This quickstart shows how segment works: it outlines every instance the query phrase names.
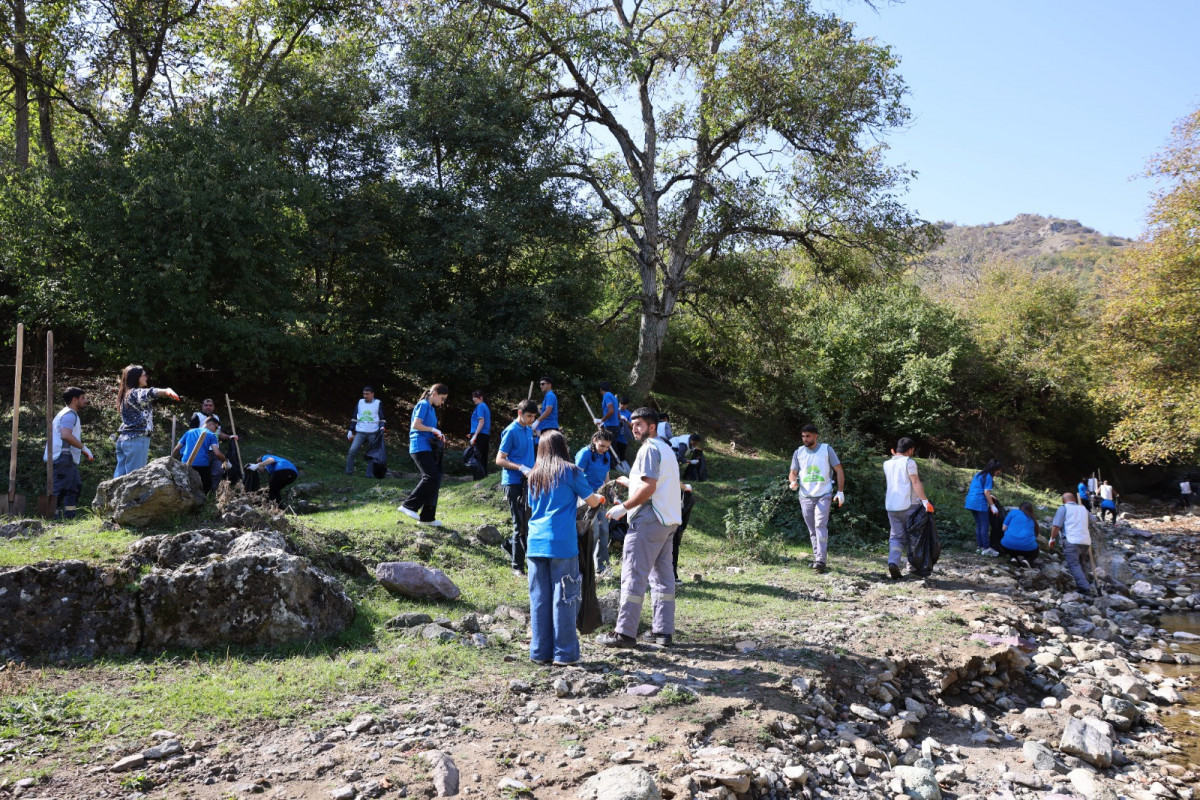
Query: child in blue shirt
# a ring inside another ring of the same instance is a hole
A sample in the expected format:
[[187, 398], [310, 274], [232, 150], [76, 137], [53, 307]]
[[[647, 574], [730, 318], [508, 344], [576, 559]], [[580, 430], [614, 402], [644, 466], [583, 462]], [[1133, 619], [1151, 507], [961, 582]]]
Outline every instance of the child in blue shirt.
[[281, 491], [288, 485], [296, 480], [298, 476], [297, 466], [279, 455], [265, 454], [246, 468], [251, 471], [265, 471], [269, 477], [268, 492], [268, 498], [277, 505], [281, 505]]
[[220, 425], [214, 416], [208, 416], [203, 428], [192, 428], [186, 431], [173, 450], [172, 456], [191, 463], [191, 467], [199, 475], [205, 495], [212, 493], [213, 488], [212, 471], [211, 463], [214, 458], [224, 464], [228, 458], [219, 450], [219, 442], [216, 431]]
[[1034, 515], [1034, 509], [1031, 501], [1023, 501], [1019, 507], [1009, 511], [1003, 523], [1004, 534], [1001, 543], [1002, 553], [1017, 558], [1023, 558], [1031, 564], [1036, 560], [1039, 552], [1037, 537], [1037, 525]]
[[[615, 459], [610, 451], [614, 435], [607, 429], [593, 434], [590, 445], [580, 448], [575, 457], [575, 465], [583, 470], [588, 483], [593, 492], [598, 492], [607, 481], [609, 470], [615, 467]], [[593, 555], [596, 576], [600, 576], [607, 571], [609, 559], [609, 519], [601, 513], [594, 522], [595, 549]]]
[[435, 409], [443, 405], [450, 391], [446, 385], [438, 383], [426, 390], [414, 408], [411, 416], [409, 453], [420, 473], [420, 480], [398, 510], [407, 516], [424, 524], [439, 527], [443, 524], [435, 517], [440, 487], [442, 458], [445, 438], [439, 428]]
[[533, 434], [533, 427], [538, 414], [538, 405], [530, 398], [519, 403], [516, 419], [503, 430], [495, 463], [502, 468], [501, 485], [509, 507], [512, 524], [512, 534], [504, 549], [508, 552], [514, 574], [524, 575], [526, 571], [526, 548], [528, 532], [529, 510], [526, 493], [525, 480], [535, 462], [536, 452]]
[[477, 458], [483, 468], [485, 476], [488, 472], [488, 458], [490, 446], [491, 413], [483, 392], [477, 389], [472, 392], [472, 401], [475, 406], [470, 419], [470, 428], [471, 432], [470, 443], [475, 449]]
[[538, 384], [545, 394], [539, 410], [540, 414], [532, 426], [534, 433], [560, 429], [558, 415], [559, 407], [557, 397], [554, 391], [552, 382], [549, 377], [543, 377]]

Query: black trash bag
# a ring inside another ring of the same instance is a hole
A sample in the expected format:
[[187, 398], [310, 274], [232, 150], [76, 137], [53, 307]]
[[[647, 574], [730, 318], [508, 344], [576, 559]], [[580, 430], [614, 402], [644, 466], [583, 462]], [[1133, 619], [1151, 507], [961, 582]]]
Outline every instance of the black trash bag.
[[922, 504], [910, 514], [906, 522], [906, 530], [909, 546], [908, 559], [911, 567], [918, 575], [928, 576], [940, 557], [941, 545], [933, 515], [927, 512]]
[[224, 477], [231, 485], [243, 481], [244, 474], [238, 453], [238, 447], [234, 445], [230, 445], [226, 454], [229, 467], [224, 473]]
[[673, 534], [673, 567], [675, 578], [679, 580], [678, 562], [679, 552], [683, 534], [687, 527], [695, 501], [694, 492], [683, 490], [682, 494], [681, 521]]
[[379, 479], [386, 477], [387, 471], [387, 459], [384, 432], [380, 430], [367, 439], [366, 458], [368, 463], [367, 476]]
[[998, 552], [1002, 552], [1001, 547], [1001, 543], [1003, 536], [1003, 524], [1006, 514], [1006, 509], [997, 501], [993, 501], [998, 513], [994, 514], [989, 510], [989, 544], [990, 548]]
[[589, 508], [583, 500], [578, 500], [576, 524], [579, 550], [578, 558], [581, 581], [581, 600], [577, 616], [577, 628], [579, 632], [586, 635], [594, 632], [602, 625], [602, 619], [600, 605], [598, 600], [594, 560], [595, 540], [593, 533], [595, 520], [600, 513], [604, 513], [604, 504]]
[[470, 445], [463, 451], [463, 464], [471, 473], [473, 480], [477, 481], [483, 479], [486, 475], [486, 471], [479, 458], [478, 454], [474, 445]]
[[252, 470], [246, 470], [244, 476], [244, 487], [245, 491], [250, 492], [258, 491], [261, 487], [261, 478], [259, 470], [254, 469]]
[[708, 472], [707, 461], [704, 452], [701, 448], [694, 448], [691, 452], [691, 458], [688, 460], [698, 460], [697, 464], [687, 463], [682, 474], [682, 478], [688, 481], [703, 482], [708, 480]]

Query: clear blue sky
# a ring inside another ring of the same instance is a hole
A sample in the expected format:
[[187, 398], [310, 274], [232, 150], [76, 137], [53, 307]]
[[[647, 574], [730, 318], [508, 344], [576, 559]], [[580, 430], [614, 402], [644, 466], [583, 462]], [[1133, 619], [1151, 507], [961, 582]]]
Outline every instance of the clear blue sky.
[[863, 3], [832, 0], [820, 5], [856, 23], [858, 32], [892, 46], [901, 59], [900, 71], [910, 88], [911, 126], [889, 136], [892, 163], [904, 163], [919, 172], [908, 195], [909, 205], [927, 219], [970, 224], [1002, 222], [1024, 212], [1075, 219], [1104, 233], [1132, 237], [1141, 234], [1154, 183], [1141, 177], [1148, 159], [1168, 142], [1173, 125], [1200, 104], [1200, 3], [1195, 0], [1149, 0], [1142, 3], [1112, 0], [913, 0], [892, 6], [881, 0], [875, 12]]

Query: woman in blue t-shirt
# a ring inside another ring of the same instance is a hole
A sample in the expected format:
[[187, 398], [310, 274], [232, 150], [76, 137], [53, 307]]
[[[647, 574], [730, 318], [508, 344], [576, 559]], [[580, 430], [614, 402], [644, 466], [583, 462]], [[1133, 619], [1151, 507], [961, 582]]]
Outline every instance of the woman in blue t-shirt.
[[975, 519], [976, 528], [977, 552], [983, 555], [996, 556], [1000, 553], [990, 548], [988, 513], [998, 514], [998, 510], [992, 496], [994, 477], [1002, 472], [1003, 465], [999, 460], [992, 458], [983, 469], [972, 478], [966, 497], [964, 507], [972, 512]]
[[557, 431], [548, 431], [538, 440], [536, 461], [528, 476], [528, 497], [531, 511], [526, 552], [531, 610], [530, 659], [535, 663], [563, 666], [579, 662], [580, 651], [576, 622], [582, 596], [576, 519], [577, 497], [593, 508], [604, 501], [601, 495], [593, 493], [584, 472], [570, 460], [564, 437]]
[[1037, 540], [1037, 525], [1034, 515], [1034, 509], [1031, 501], [1023, 501], [1019, 507], [1009, 511], [1003, 523], [1003, 537], [1001, 541], [1001, 552], [1015, 558], [1023, 558], [1031, 564], [1036, 560], [1039, 552]]
[[438, 527], [443, 524], [435, 518], [440, 487], [442, 456], [444, 452], [444, 436], [439, 428], [435, 409], [443, 405], [450, 391], [446, 385], [438, 383], [426, 390], [412, 410], [409, 435], [409, 452], [420, 473], [420, 480], [398, 510], [407, 516], [422, 523]]

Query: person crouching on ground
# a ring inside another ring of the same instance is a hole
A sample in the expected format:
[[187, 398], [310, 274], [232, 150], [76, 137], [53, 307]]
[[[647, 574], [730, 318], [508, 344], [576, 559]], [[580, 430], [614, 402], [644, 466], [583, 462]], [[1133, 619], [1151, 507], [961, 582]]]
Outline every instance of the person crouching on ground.
[[[803, 426], [801, 430], [802, 445], [794, 452], [789, 473], [789, 488], [798, 491], [803, 518], [810, 535], [813, 551], [813, 561], [812, 568], [821, 574], [826, 571], [828, 539], [828, 522], [832, 503], [835, 498], [841, 508], [844, 502], [844, 471], [834, 450], [828, 444], [820, 443], [818, 429], [811, 423]], [[834, 496], [832, 481], [835, 472], [837, 477], [838, 491]]]
[[227, 457], [220, 451], [217, 433], [219, 423], [214, 415], [206, 418], [203, 428], [189, 428], [173, 449], [172, 456], [188, 463], [199, 476], [206, 496], [213, 491], [213, 474], [212, 463], [214, 459], [221, 464], [227, 463]]
[[667, 441], [656, 436], [658, 414], [654, 409], [643, 407], [632, 412], [633, 437], [642, 444], [637, 454], [629, 476], [617, 479], [629, 487], [629, 499], [607, 511], [610, 520], [630, 516], [623, 552], [620, 605], [615, 630], [597, 638], [600, 644], [612, 647], [634, 647], [644, 599], [648, 583], [653, 593], [652, 627], [646, 638], [661, 646], [670, 646], [675, 630], [675, 584], [672, 560], [673, 531], [682, 523], [682, 494], [677, 460]]
[[988, 514], [999, 514], [998, 509], [992, 497], [992, 490], [994, 483], [994, 477], [1002, 472], [1003, 465], [998, 459], [992, 459], [971, 480], [964, 504], [965, 508], [971, 511], [975, 519], [977, 551], [980, 555], [998, 556], [999, 552], [990, 548], [990, 526]]
[[910, 437], [903, 437], [898, 442], [891, 459], [883, 464], [887, 484], [885, 502], [890, 527], [888, 565], [889, 575], [895, 581], [902, 577], [901, 562], [909, 548], [907, 522], [909, 515], [923, 503], [927, 513], [934, 513], [934, 506], [928, 499], [919, 476], [917, 464], [912, 456], [916, 444]]
[[1063, 505], [1057, 510], [1052, 522], [1049, 545], [1052, 550], [1060, 530], [1064, 533], [1065, 540], [1063, 548], [1064, 560], [1079, 592], [1090, 597], [1092, 588], [1081, 565], [1081, 559], [1091, 560], [1091, 543], [1088, 510], [1076, 502], [1076, 496], [1069, 492], [1062, 495]]
[[437, 383], [424, 392], [413, 410], [410, 423], [409, 446], [410, 455], [420, 473], [420, 480], [398, 510], [407, 516], [422, 523], [437, 527], [443, 525], [436, 517], [436, 513], [442, 474], [441, 470], [445, 439], [439, 428], [435, 409], [443, 405], [450, 391], [446, 385]]
[[1003, 536], [1000, 544], [1002, 553], [1015, 559], [1023, 559], [1031, 565], [1038, 557], [1037, 528], [1033, 504], [1029, 501], [1023, 501], [1018, 508], [1009, 510], [1003, 524]]
[[254, 463], [248, 466], [248, 470], [258, 472], [265, 472], [268, 477], [268, 498], [277, 506], [282, 506], [282, 490], [295, 481], [299, 475], [295, 464], [280, 456], [269, 454], [264, 454]]
[[605, 501], [601, 495], [594, 493], [584, 471], [571, 462], [564, 437], [557, 431], [548, 431], [539, 439], [535, 464], [528, 475], [528, 503], [531, 510], [526, 554], [531, 611], [530, 659], [535, 663], [562, 666], [577, 663], [580, 657], [580, 647], [576, 627], [582, 584], [579, 568], [579, 553], [576, 520], [577, 497], [593, 508]]

